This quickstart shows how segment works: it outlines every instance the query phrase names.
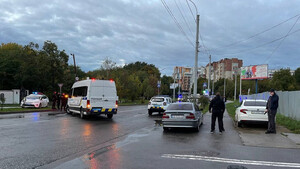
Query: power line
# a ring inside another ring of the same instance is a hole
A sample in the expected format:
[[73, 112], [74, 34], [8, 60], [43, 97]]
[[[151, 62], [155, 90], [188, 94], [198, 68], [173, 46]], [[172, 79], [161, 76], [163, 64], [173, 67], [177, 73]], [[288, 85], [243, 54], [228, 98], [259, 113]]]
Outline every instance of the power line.
[[188, 0], [186, 0], [186, 2], [191, 13], [194, 19], [194, 20], [196, 24], [196, 20], [194, 15], [188, 2]]
[[300, 29], [295, 30], [294, 32], [287, 34], [289, 35], [283, 36], [281, 37], [265, 43], [250, 49], [243, 50], [235, 53], [219, 54], [213, 54], [216, 55], [233, 55], [243, 53], [254, 50], [255, 49], [262, 47], [275, 42], [285, 38], [286, 37], [291, 35], [300, 31]]
[[[186, 20], [186, 19], [178, 5], [176, 1], [178, 0], [174, 0], [177, 7], [183, 19], [189, 30], [192, 35], [193, 36], [194, 36], [190, 27], [190, 26]], [[180, 0], [179, 0], [179, 4], [180, 2]], [[180, 5], [181, 5], [182, 4], [180, 4]]]
[[241, 43], [249, 40], [259, 35], [269, 31], [289, 21], [295, 18], [295, 17], [299, 17], [300, 15], [300, 14], [298, 14], [290, 18], [288, 18], [288, 19], [281, 22], [269, 28], [264, 30], [249, 37], [245, 39], [241, 40], [238, 41], [225, 46], [213, 49], [214, 50], [222, 49], [225, 48], [229, 47], [234, 46]]
[[162, 3], [169, 14], [172, 18], [179, 29], [189, 42], [194, 48], [194, 45], [191, 40], [190, 40], [181, 26], [172, 12], [165, 1], [163, 0], [161, 0]]
[[270, 56], [267, 57], [266, 61], [271, 57], [272, 57], [275, 52], [281, 45], [287, 36], [292, 30], [298, 21], [300, 17], [300, 16], [299, 16], [293, 25], [289, 30], [284, 37], [277, 46], [275, 49], [274, 47], [274, 49], [270, 55]]

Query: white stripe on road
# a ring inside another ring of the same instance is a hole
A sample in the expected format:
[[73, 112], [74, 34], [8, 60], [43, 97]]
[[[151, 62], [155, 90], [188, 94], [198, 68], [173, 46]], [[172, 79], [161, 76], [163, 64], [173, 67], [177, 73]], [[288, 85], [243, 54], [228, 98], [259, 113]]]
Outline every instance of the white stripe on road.
[[296, 168], [300, 168], [300, 163], [291, 163], [279, 162], [261, 161], [243, 160], [236, 159], [222, 158], [205, 156], [187, 155], [168, 154], [165, 154], [161, 156], [164, 158], [181, 159], [196, 160], [212, 162], [228, 163], [235, 164], [254, 165], [262, 166], [279, 167], [285, 167]]

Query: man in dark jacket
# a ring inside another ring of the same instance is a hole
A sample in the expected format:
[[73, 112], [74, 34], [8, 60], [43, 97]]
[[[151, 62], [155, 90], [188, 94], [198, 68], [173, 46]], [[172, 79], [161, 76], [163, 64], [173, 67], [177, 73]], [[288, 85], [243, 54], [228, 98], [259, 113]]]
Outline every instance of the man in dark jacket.
[[56, 109], [55, 106], [57, 98], [57, 95], [55, 91], [52, 96], [52, 109]]
[[277, 111], [279, 98], [277, 94], [276, 94], [274, 89], [271, 89], [270, 92], [270, 96], [267, 103], [266, 108], [266, 113], [268, 113], [268, 131], [267, 129], [266, 134], [272, 134], [270, 133], [276, 134], [276, 130], [275, 119]]
[[225, 104], [220, 95], [220, 93], [217, 93], [216, 96], [211, 102], [209, 106], [209, 110], [210, 114], [212, 111], [211, 126], [211, 133], [213, 133], [215, 129], [215, 126], [216, 118], [218, 118], [218, 124], [220, 133], [221, 135], [224, 130], [225, 132], [223, 125], [223, 116], [225, 109]]

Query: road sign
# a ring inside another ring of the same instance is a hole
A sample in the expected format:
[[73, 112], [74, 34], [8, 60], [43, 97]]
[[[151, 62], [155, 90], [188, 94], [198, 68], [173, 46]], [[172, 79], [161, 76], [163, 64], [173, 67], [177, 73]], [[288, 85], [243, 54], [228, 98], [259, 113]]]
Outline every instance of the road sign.
[[205, 88], [207, 87], [207, 83], [205, 81], [203, 84], [204, 89]]
[[161, 86], [161, 84], [157, 84], [157, 87], [160, 88]]
[[75, 80], [78, 81], [79, 79], [79, 77], [75, 77]]
[[63, 85], [63, 83], [59, 83], [58, 86], [61, 88]]

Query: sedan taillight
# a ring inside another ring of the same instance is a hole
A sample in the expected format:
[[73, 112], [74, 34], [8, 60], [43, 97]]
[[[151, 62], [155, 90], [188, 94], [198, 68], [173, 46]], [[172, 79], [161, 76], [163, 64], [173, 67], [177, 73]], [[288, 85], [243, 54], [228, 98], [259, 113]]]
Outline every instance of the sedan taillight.
[[195, 115], [192, 113], [190, 113], [187, 117], [186, 115], [186, 119], [195, 119]]
[[169, 117], [165, 112], [162, 117], [163, 118], [169, 118]]
[[240, 109], [240, 112], [246, 114], [248, 113], [246, 113], [247, 109]]

